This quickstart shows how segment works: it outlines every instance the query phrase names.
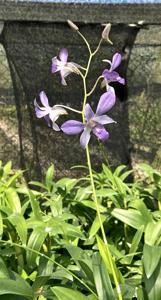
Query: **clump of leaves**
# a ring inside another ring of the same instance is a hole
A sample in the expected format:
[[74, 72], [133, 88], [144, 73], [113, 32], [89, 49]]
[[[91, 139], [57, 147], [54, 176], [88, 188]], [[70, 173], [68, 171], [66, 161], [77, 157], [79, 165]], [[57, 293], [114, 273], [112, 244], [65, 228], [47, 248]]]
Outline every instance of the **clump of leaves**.
[[105, 164], [99, 173], [94, 172], [94, 178], [101, 215], [101, 219], [108, 237], [109, 248], [111, 253], [111, 262], [107, 259], [109, 255], [103, 241], [90, 183], [88, 176], [80, 179], [70, 178], [63, 178], [59, 180], [54, 180], [54, 165], [48, 169], [43, 182], [31, 182], [26, 185], [22, 180], [22, 171], [12, 171], [10, 162], [0, 168], [0, 232], [1, 236], [0, 245], [0, 276], [1, 280], [0, 293], [2, 299], [14, 299], [18, 300], [33, 299], [54, 299], [67, 300], [76, 297], [80, 300], [89, 299], [109, 300], [118, 298], [111, 270], [114, 267], [124, 300], [141, 299], [159, 300], [161, 292], [159, 283], [161, 279], [160, 267], [161, 259], [160, 255], [161, 231], [160, 197], [161, 185], [161, 173], [144, 164], [137, 166], [144, 171], [145, 177], [132, 183], [125, 182], [131, 171], [127, 171], [125, 166], [119, 166], [113, 172]]

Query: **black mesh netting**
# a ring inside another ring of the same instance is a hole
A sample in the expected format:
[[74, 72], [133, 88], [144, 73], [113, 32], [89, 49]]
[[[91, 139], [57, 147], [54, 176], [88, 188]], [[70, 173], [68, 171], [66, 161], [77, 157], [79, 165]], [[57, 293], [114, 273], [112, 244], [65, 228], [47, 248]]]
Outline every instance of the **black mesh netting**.
[[[68, 86], [64, 88], [60, 85], [60, 79], [58, 75], [53, 76], [50, 71], [51, 58], [56, 55], [61, 47], [67, 47], [70, 54], [70, 60], [82, 63], [86, 59], [85, 48], [80, 39], [64, 24], [10, 22], [6, 24], [1, 38], [3, 46], [1, 44], [0, 53], [0, 98], [1, 120], [0, 124], [1, 136], [1, 146], [0, 157], [3, 161], [12, 160], [15, 167], [20, 166], [30, 170], [30, 176], [41, 175], [52, 161], [55, 165], [58, 176], [70, 174], [70, 166], [85, 163], [85, 152], [79, 148], [79, 137], [67, 137], [61, 133], [57, 133], [48, 128], [43, 120], [37, 120], [34, 115], [33, 100], [41, 90], [45, 90], [49, 98], [51, 104], [60, 103], [68, 105], [69, 104], [78, 109], [80, 101], [82, 101], [82, 87], [80, 79], [72, 74], [68, 79]], [[150, 26], [147, 30], [121, 25], [113, 27], [111, 36], [114, 43], [112, 47], [104, 44], [99, 55], [95, 58], [89, 78], [90, 87], [105, 65], [99, 61], [103, 58], [110, 59], [115, 51], [120, 51], [124, 53], [124, 57], [120, 71], [121, 75], [126, 76], [127, 69], [128, 97], [126, 87], [116, 86], [118, 98], [117, 105], [109, 114], [118, 122], [116, 126], [110, 126], [110, 139], [105, 145], [105, 150], [112, 165], [123, 163], [130, 164], [130, 153], [134, 163], [138, 160], [145, 160], [158, 165], [160, 154], [160, 124], [161, 106], [160, 102], [161, 80], [161, 44], [156, 36], [160, 34], [159, 27]], [[95, 47], [100, 33], [100, 26], [92, 25], [86, 25], [81, 27], [82, 32], [89, 38], [89, 42]], [[99, 168], [103, 159], [102, 151], [96, 141], [92, 139], [92, 158], [95, 168]], [[94, 107], [102, 92], [99, 88], [90, 100]], [[137, 31], [139, 33], [135, 42]], [[129, 57], [130, 61], [128, 66]]]

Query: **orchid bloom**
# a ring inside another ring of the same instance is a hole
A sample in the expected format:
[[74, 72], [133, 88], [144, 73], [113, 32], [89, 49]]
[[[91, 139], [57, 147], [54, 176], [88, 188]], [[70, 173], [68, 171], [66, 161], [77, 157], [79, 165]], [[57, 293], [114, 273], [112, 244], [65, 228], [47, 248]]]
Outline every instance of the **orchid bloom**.
[[37, 102], [35, 98], [35, 101], [34, 99], [35, 111], [37, 118], [41, 118], [44, 117], [47, 122], [49, 127], [51, 126], [51, 121], [52, 123], [52, 128], [56, 131], [60, 131], [60, 130], [59, 126], [55, 123], [57, 119], [58, 119], [60, 115], [67, 114], [66, 110], [60, 106], [52, 106], [54, 107], [49, 106], [48, 98], [47, 97], [44, 91], [43, 91], [39, 93], [40, 99], [40, 100], [43, 106], [40, 107]]
[[80, 140], [81, 147], [85, 149], [89, 142], [91, 133], [92, 131], [96, 137], [100, 140], [104, 141], [108, 139], [109, 137], [109, 132], [105, 129], [103, 125], [112, 123], [116, 122], [111, 118], [104, 114], [108, 111], [114, 106], [116, 99], [115, 94], [112, 87], [110, 87], [109, 91], [105, 93], [101, 96], [97, 106], [96, 113], [94, 113], [90, 105], [88, 104], [85, 105], [85, 117], [86, 121], [84, 125], [82, 122], [81, 122], [74, 120], [70, 120], [65, 122], [61, 127], [62, 131], [66, 134], [71, 135], [75, 135], [81, 133]]
[[52, 63], [51, 72], [53, 73], [60, 72], [61, 78], [61, 82], [63, 85], [67, 85], [65, 78], [71, 73], [73, 72], [77, 74], [79, 74], [79, 69], [77, 68], [81, 67], [77, 64], [72, 62], [67, 62], [68, 56], [68, 50], [64, 48], [62, 48], [59, 53], [59, 59], [56, 57], [52, 58]]
[[110, 69], [105, 69], [102, 74], [104, 78], [101, 85], [103, 88], [105, 85], [108, 91], [108, 83], [113, 82], [118, 82], [124, 85], [125, 83], [125, 79], [121, 77], [120, 76], [118, 72], [114, 71], [120, 64], [122, 59], [121, 55], [119, 53], [115, 53], [113, 56], [112, 61], [107, 60], [103, 60], [104, 62], [108, 62], [110, 65]]

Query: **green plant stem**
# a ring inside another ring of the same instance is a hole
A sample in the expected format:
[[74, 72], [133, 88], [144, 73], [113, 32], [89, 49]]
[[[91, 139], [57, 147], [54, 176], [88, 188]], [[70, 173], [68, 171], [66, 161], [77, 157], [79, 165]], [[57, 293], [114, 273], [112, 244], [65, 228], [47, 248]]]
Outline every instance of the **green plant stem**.
[[64, 270], [74, 278], [77, 280], [90, 292], [99, 300], [98, 297], [92, 289], [78, 277], [72, 272], [66, 268], [62, 265], [57, 262], [50, 257], [33, 249], [26, 246], [15, 243], [11, 241], [8, 241], [0, 240], [0, 243], [5, 244], [9, 244], [9, 245], [18, 247], [37, 254], [37, 255], [41, 255], [40, 256], [45, 258], [50, 261], [54, 264], [58, 266], [59, 267]]
[[92, 54], [94, 56], [98, 51], [100, 47], [103, 40], [102, 38], [101, 38], [96, 49]]
[[95, 186], [93, 176], [91, 162], [89, 148], [87, 145], [86, 150], [87, 161], [89, 172], [90, 178], [92, 189], [94, 200], [96, 207], [96, 209], [99, 221], [102, 234], [104, 242], [107, 246], [108, 243], [107, 242], [106, 236], [102, 222], [101, 218], [100, 209], [99, 211], [99, 206], [97, 198]]
[[99, 76], [96, 81], [93, 87], [90, 92], [87, 93], [87, 97], [91, 95], [94, 91], [99, 81], [99, 80], [103, 78], [103, 76]]
[[[104, 243], [106, 247], [109, 261], [110, 266], [112, 273], [113, 278], [116, 288], [119, 300], [123, 300], [121, 292], [120, 287], [114, 267], [112, 259], [107, 240], [103, 225], [101, 218], [101, 214], [99, 209], [99, 205], [97, 197], [96, 192], [93, 175], [92, 170], [90, 155], [89, 148], [87, 144], [86, 151], [87, 161], [89, 172], [92, 189], [94, 200], [96, 207], [97, 214], [99, 221], [103, 239]], [[97, 52], [98, 51], [102, 41], [102, 38], [100, 41], [96, 50], [92, 53], [90, 46], [88, 42], [85, 38], [85, 37], [81, 35], [85, 42], [88, 48], [89, 52], [89, 57], [87, 65], [86, 72], [84, 76], [82, 76], [84, 89], [84, 95], [82, 113], [82, 119], [84, 124], [85, 122], [85, 115], [84, 111], [87, 99], [87, 97], [92, 93], [87, 94], [87, 91], [86, 78], [88, 74], [92, 58]], [[93, 92], [97, 84], [97, 80], [96, 83], [92, 91]]]
[[92, 54], [90, 46], [88, 42], [84, 36], [80, 31], [77, 31], [77, 32], [83, 40], [85, 43], [87, 47], [90, 54], [91, 55]]
[[90, 178], [93, 194], [94, 200], [96, 207], [97, 214], [99, 221], [102, 234], [103, 240], [107, 250], [110, 267], [112, 272], [113, 278], [116, 288], [118, 294], [118, 298], [119, 300], [123, 300], [120, 288], [119, 283], [117, 279], [117, 276], [115, 272], [114, 267], [112, 260], [111, 255], [108, 244], [106, 236], [103, 225], [101, 218], [101, 214], [99, 208], [98, 200], [97, 198], [95, 186], [93, 176], [91, 164], [90, 154], [89, 152], [89, 148], [87, 145], [86, 150], [87, 160], [89, 171]]

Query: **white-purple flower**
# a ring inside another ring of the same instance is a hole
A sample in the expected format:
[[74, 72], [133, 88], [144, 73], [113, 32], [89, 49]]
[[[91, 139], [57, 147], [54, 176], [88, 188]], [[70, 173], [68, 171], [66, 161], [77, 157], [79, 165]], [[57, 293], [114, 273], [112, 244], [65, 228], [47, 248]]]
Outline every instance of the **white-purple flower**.
[[109, 137], [109, 132], [105, 129], [104, 125], [106, 124], [115, 123], [115, 121], [111, 118], [104, 114], [108, 111], [114, 106], [116, 99], [115, 93], [112, 87], [110, 87], [110, 89], [105, 93], [101, 96], [97, 106], [96, 113], [94, 113], [90, 105], [88, 104], [85, 105], [85, 114], [86, 122], [84, 125], [82, 122], [74, 120], [70, 120], [65, 122], [61, 127], [62, 131], [66, 134], [70, 135], [74, 135], [78, 134], [82, 132], [81, 136], [80, 137], [80, 143], [82, 148], [86, 148], [89, 142], [90, 138], [91, 132], [95, 134], [96, 137], [100, 140], [104, 141], [108, 139]]
[[49, 106], [48, 98], [47, 97], [44, 91], [43, 91], [39, 93], [40, 99], [40, 100], [43, 106], [39, 106], [35, 98], [35, 101], [34, 99], [35, 111], [37, 118], [42, 118], [44, 117], [48, 124], [48, 126], [51, 126], [52, 123], [52, 128], [56, 131], [60, 131], [60, 130], [59, 126], [55, 123], [56, 121], [59, 117], [61, 115], [67, 114], [66, 110], [60, 106], [52, 106], [54, 107]]
[[119, 73], [114, 70], [120, 65], [122, 58], [120, 53], [115, 53], [113, 56], [112, 61], [107, 60], [103, 60], [104, 62], [108, 62], [110, 64], [110, 68], [109, 69], [105, 69], [102, 74], [104, 78], [103, 82], [102, 83], [102, 87], [106, 86], [108, 89], [108, 83], [113, 82], [118, 82], [124, 85], [125, 83], [125, 79], [121, 77], [120, 77]]
[[67, 85], [65, 78], [71, 73], [73, 72], [77, 74], [79, 74], [79, 69], [77, 68], [81, 67], [77, 64], [72, 62], [67, 62], [68, 58], [68, 50], [64, 48], [62, 48], [59, 53], [59, 58], [56, 57], [52, 58], [52, 62], [51, 71], [53, 73], [60, 72], [61, 78], [61, 82], [63, 85]]

